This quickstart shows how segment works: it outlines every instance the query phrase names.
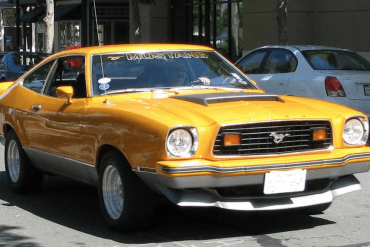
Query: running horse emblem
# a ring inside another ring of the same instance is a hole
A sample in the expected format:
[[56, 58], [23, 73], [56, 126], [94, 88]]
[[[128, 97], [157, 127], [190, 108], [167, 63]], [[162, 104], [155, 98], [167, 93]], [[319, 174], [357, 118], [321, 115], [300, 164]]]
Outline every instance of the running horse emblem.
[[272, 132], [270, 135], [270, 137], [273, 137], [273, 141], [277, 144], [278, 144], [283, 141], [285, 137], [290, 136], [290, 134], [277, 134], [276, 132]]

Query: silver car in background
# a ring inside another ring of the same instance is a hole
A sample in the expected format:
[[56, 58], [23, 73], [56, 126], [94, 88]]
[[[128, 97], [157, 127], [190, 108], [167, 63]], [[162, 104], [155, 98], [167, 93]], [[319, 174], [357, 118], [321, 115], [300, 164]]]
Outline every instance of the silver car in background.
[[236, 65], [252, 79], [258, 83], [260, 87], [269, 93], [280, 94], [293, 95], [314, 98], [338, 103], [362, 111], [370, 118], [370, 62], [357, 53], [349, 50], [330, 47], [316, 46], [267, 46], [256, 49], [248, 53], [236, 62]]

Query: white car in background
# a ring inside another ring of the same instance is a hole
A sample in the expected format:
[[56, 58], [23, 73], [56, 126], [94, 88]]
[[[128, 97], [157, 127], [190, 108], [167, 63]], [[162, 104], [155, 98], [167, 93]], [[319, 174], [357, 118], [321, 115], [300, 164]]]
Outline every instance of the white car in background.
[[260, 87], [268, 93], [292, 95], [307, 97], [329, 101], [341, 104], [362, 111], [370, 118], [370, 62], [357, 53], [349, 50], [330, 47], [316, 46], [267, 46], [255, 49], [245, 55], [235, 63], [235, 64], [252, 79], [258, 83]]

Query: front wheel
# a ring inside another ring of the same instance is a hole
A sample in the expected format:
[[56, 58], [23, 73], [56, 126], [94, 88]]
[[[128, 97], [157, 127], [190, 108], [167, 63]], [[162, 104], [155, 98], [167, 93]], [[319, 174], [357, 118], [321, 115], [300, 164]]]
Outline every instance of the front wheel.
[[18, 138], [14, 131], [12, 131], [7, 134], [6, 138], [5, 149], [5, 164], [6, 172], [8, 183], [12, 190], [18, 193], [24, 193], [38, 190], [42, 187], [43, 176], [42, 172], [38, 171], [33, 165], [26, 155]]
[[146, 228], [150, 221], [152, 213], [152, 202], [147, 199], [149, 199], [148, 195], [149, 191], [136, 175], [132, 172], [131, 168], [127, 163], [122, 161], [122, 155], [115, 151], [110, 151], [105, 154], [101, 160], [99, 168], [99, 199], [101, 208], [104, 216], [109, 226], [118, 231], [125, 231], [133, 229], [139, 229]]

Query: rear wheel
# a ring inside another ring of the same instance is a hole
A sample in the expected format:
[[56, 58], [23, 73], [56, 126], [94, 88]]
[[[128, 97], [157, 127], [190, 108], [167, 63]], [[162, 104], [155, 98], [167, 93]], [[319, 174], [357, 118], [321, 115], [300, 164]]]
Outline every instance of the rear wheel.
[[28, 158], [22, 147], [20, 142], [15, 132], [12, 131], [7, 134], [6, 138], [5, 151], [5, 164], [6, 172], [8, 183], [12, 190], [18, 193], [23, 193], [35, 191], [39, 190], [41, 188], [43, 179], [43, 174], [35, 168]]
[[109, 226], [118, 231], [125, 231], [133, 229], [140, 229], [147, 228], [151, 218], [153, 207], [148, 195], [149, 191], [137, 176], [132, 171], [130, 166], [125, 162], [123, 162], [122, 155], [115, 151], [108, 151], [101, 160], [99, 168], [99, 199], [101, 208], [104, 216]]

